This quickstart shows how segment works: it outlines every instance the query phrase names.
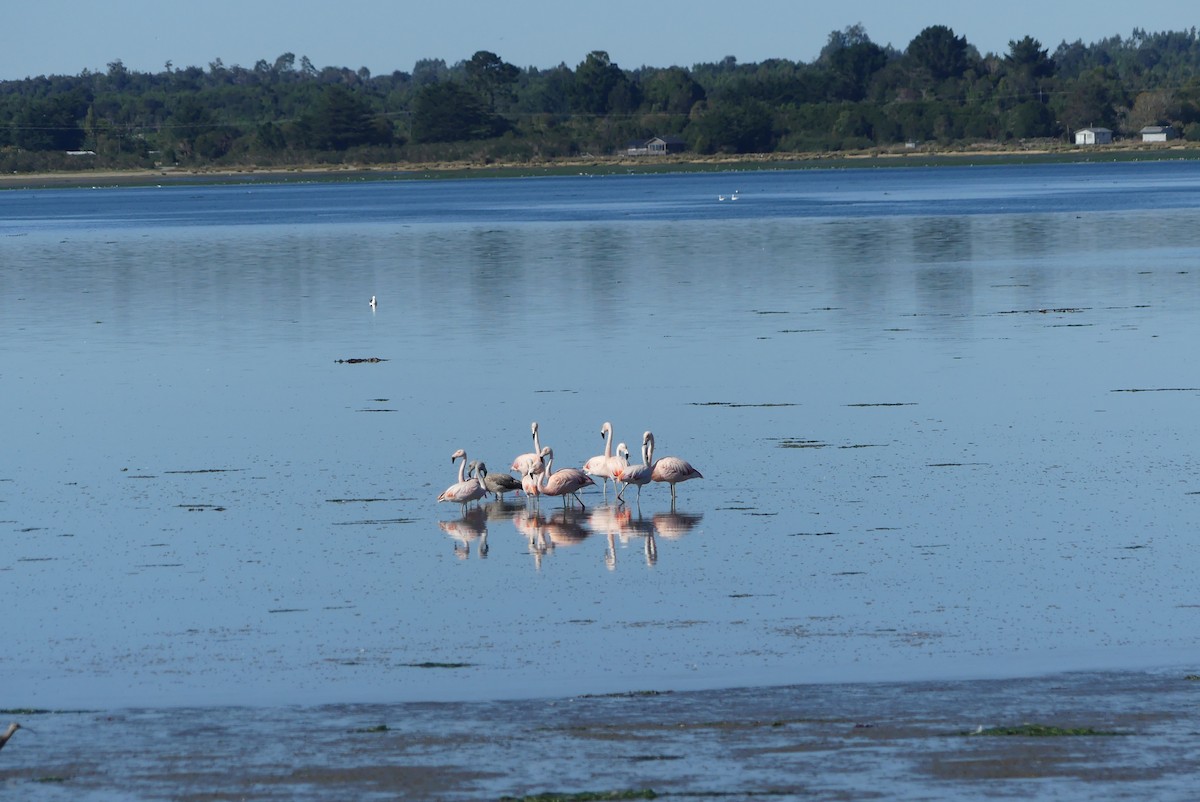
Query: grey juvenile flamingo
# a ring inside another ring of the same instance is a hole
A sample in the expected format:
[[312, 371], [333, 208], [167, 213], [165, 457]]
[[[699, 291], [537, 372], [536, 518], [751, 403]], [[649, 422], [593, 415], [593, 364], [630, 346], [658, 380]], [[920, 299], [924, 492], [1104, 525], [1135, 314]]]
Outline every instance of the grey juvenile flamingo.
[[472, 461], [469, 467], [469, 473], [479, 479], [487, 490], [495, 494], [497, 499], [503, 500], [503, 493], [521, 490], [521, 482], [509, 473], [489, 473], [483, 461]]

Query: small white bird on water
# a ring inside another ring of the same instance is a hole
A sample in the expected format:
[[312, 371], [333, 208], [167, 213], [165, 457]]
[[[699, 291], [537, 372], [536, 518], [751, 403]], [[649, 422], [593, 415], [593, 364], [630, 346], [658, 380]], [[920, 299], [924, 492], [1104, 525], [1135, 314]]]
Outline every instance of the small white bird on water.
[[377, 306], [376, 296], [372, 295], [369, 304], [373, 311]]

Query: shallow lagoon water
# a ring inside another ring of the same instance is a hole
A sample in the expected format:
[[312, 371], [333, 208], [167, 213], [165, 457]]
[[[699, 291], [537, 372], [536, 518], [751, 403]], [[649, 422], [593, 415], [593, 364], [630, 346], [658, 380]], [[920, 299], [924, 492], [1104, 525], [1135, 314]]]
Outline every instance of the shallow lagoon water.
[[[1146, 668], [1185, 664], [1196, 657], [1200, 603], [1194, 584], [1199, 382], [1194, 347], [1200, 322], [1200, 168], [1165, 163], [354, 184], [25, 191], [0, 193], [0, 415], [8, 423], [0, 465], [0, 577], [6, 601], [5, 700], [44, 708], [486, 700], [639, 690], [1033, 675], [1068, 669]], [[561, 465], [578, 465], [600, 451], [603, 420], [636, 452], [642, 430], [654, 430], [660, 453], [687, 457], [706, 477], [681, 485], [674, 512], [665, 486], [646, 487], [640, 505], [618, 505], [589, 489], [585, 514], [564, 513], [558, 503], [491, 505], [467, 515], [433, 499], [457, 477], [448, 457], [458, 447], [497, 470], [528, 449], [533, 419]]]

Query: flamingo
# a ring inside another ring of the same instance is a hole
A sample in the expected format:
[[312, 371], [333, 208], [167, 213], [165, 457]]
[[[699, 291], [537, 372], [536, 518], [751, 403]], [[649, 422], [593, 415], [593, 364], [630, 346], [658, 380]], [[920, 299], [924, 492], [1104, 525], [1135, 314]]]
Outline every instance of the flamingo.
[[463, 461], [459, 467], [458, 482], [450, 486], [438, 496], [437, 501], [459, 502], [462, 506], [463, 515], [465, 516], [467, 503], [485, 497], [488, 491], [481, 481], [474, 477], [468, 480], [465, 475], [467, 463], [467, 458], [465, 450], [459, 448], [452, 456], [452, 464], [461, 457]]
[[632, 484], [638, 486], [638, 502], [640, 506], [640, 488], [651, 481], [653, 469], [653, 452], [654, 442], [652, 433], [648, 431], [643, 434], [642, 449], [642, 465], [628, 465], [620, 470], [615, 478], [624, 484], [617, 496], [618, 501], [623, 501], [623, 493], [628, 486]]
[[535, 420], [531, 425], [534, 448], [533, 452], [522, 454], [515, 458], [510, 468], [522, 474], [528, 473], [539, 474], [543, 472], [544, 466], [541, 457], [542, 448], [539, 441], [538, 430], [538, 425]]
[[602, 479], [602, 490], [606, 491], [608, 481], [612, 476], [612, 462], [614, 458], [612, 448], [613, 429], [611, 422], [603, 422], [600, 434], [605, 438], [606, 443], [603, 455], [594, 456], [587, 460], [582, 469], [585, 473], [593, 477], [598, 477]]
[[[676, 484], [685, 481], [696, 478], [703, 478], [701, 473], [685, 460], [677, 457], [669, 456], [664, 457], [653, 463], [652, 481], [669, 483], [671, 487], [671, 500], [673, 506], [676, 499]], [[647, 432], [646, 436], [650, 438], [651, 447], [653, 445], [653, 435]]]
[[541, 494], [553, 496], [562, 496], [565, 508], [567, 501], [566, 496], [570, 493], [579, 503], [582, 510], [584, 505], [576, 492], [587, 485], [594, 485], [593, 479], [581, 470], [576, 468], [565, 468], [552, 472], [553, 452], [549, 447], [545, 447], [542, 452], [546, 459], [546, 468], [542, 478], [539, 490]]
[[541, 487], [536, 468], [543, 468], [546, 455], [553, 453], [549, 446], [540, 449], [536, 459], [530, 462], [530, 469], [523, 472], [521, 480], [521, 488], [527, 497], [535, 498], [541, 495]]
[[487, 491], [494, 493], [497, 499], [502, 500], [504, 493], [521, 489], [521, 482], [514, 477], [507, 473], [489, 473], [484, 462], [480, 461], [473, 461], [468, 467], [469, 473], [481, 481]]
[[630, 453], [627, 445], [623, 441], [617, 446], [615, 455], [609, 460], [609, 476], [613, 481], [615, 490], [618, 473], [629, 465], [629, 459]]
[[8, 727], [6, 731], [0, 737], [0, 748], [1, 750], [8, 741], [17, 730], [22, 728], [19, 723], [13, 722]]

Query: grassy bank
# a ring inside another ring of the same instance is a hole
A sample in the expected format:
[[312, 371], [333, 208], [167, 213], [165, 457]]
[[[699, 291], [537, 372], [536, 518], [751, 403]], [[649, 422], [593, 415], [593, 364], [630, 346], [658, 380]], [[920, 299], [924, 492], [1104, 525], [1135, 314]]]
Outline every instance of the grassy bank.
[[970, 149], [941, 149], [927, 146], [824, 153], [785, 153], [706, 156], [683, 154], [667, 157], [580, 157], [528, 163], [436, 162], [416, 164], [357, 164], [330, 166], [266, 167], [247, 166], [171, 167], [137, 170], [93, 170], [0, 176], [0, 189], [234, 183], [273, 183], [370, 180], [412, 180], [579, 175], [650, 174], [685, 172], [720, 172], [778, 170], [948, 166], [1184, 160], [1200, 159], [1200, 143], [1176, 143], [1152, 145], [1140, 143], [1087, 147], [1059, 145], [1044, 147], [988, 145]]

